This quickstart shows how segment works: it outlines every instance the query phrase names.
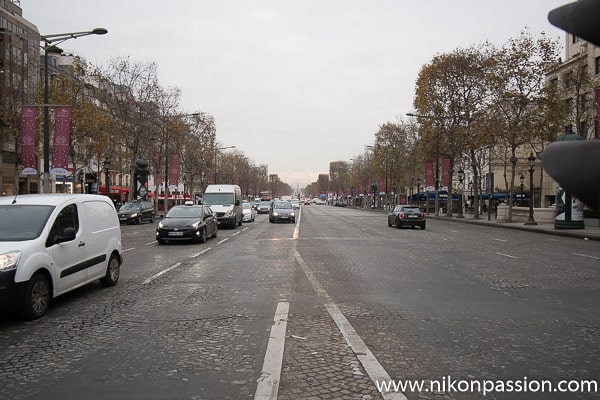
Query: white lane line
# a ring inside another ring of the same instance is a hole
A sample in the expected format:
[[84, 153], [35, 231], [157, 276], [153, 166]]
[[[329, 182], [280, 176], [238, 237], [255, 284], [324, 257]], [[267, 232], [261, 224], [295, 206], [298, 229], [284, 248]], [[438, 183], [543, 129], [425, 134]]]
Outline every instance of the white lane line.
[[277, 306], [274, 318], [274, 322], [272, 326], [261, 373], [258, 383], [254, 398], [262, 400], [267, 399], [277, 400], [277, 397], [282, 365], [289, 308], [288, 301], [280, 301]]
[[[351, 348], [374, 384], [378, 382], [391, 382], [392, 380], [390, 376], [364, 342], [318, 281], [316, 277], [309, 268], [300, 255], [296, 248], [294, 250], [296, 259], [300, 265], [313, 288], [324, 302], [324, 305], [348, 344]], [[407, 400], [407, 398], [402, 392], [382, 392], [381, 395], [385, 400]]]
[[234, 233], [233, 232], [232, 237], [236, 236], [242, 232], [240, 231], [238, 231]]
[[301, 217], [301, 212], [299, 208], [298, 218], [296, 222], [295, 228], [293, 234], [292, 239], [298, 239], [299, 234], [299, 230]]
[[149, 283], [156, 279], [162, 275], [180, 266], [181, 264], [182, 263], [177, 263], [172, 266], [154, 275], [147, 279], [143, 282], [141, 283], [144, 285]]
[[202, 251], [191, 256], [191, 258], [194, 258], [199, 256], [209, 251], [210, 250], [212, 249], [210, 248], [205, 248], [207, 249], [203, 250]]
[[217, 245], [221, 244], [227, 241], [228, 240], [230, 239], [228, 238], [226, 238], [222, 240], [217, 243]]
[[590, 259], [600, 260], [600, 257], [599, 257], [588, 255], [577, 253], [572, 253], [572, 255], [578, 256], [586, 258], [592, 258]]
[[513, 259], [518, 259], [518, 257], [516, 256], [511, 255], [502, 253], [496, 252], [496, 255], [501, 255], [499, 256], [507, 257]]
[[491, 239], [493, 240], [503, 242], [507, 242], [509, 241], [505, 239], [493, 238]]
[[152, 244], [157, 244], [157, 242], [155, 239], [154, 241], [146, 243], [145, 246], [154, 245]]
[[132, 247], [134, 248], [121, 249], [123, 250], [121, 252], [123, 253], [134, 250], [136, 248]]

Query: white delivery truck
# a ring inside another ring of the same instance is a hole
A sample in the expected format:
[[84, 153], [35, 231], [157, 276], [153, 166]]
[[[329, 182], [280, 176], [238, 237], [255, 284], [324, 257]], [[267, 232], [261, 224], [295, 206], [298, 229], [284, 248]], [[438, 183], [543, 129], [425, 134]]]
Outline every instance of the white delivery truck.
[[241, 227], [243, 215], [242, 208], [241, 190], [238, 185], [222, 184], [217, 184], [213, 185], [208, 185], [204, 193], [202, 202], [213, 210], [217, 217], [219, 227], [228, 226], [235, 228], [236, 224]]

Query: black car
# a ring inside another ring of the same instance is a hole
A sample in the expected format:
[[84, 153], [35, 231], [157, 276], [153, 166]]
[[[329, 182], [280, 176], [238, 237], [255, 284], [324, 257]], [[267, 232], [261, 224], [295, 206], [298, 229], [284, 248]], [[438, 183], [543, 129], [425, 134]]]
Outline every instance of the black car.
[[268, 214], [270, 210], [271, 206], [271, 202], [269, 201], [262, 201], [258, 204], [257, 209], [257, 213], [260, 214]]
[[269, 221], [271, 222], [282, 221], [295, 223], [295, 211], [292, 205], [289, 201], [274, 201], [270, 210], [269, 215]]
[[155, 213], [154, 208], [152, 203], [148, 201], [136, 201], [132, 202], [126, 202], [119, 208], [118, 213], [119, 221], [122, 223], [141, 224], [145, 221], [154, 222], [155, 217]]
[[187, 240], [204, 243], [208, 237], [217, 237], [218, 232], [216, 215], [208, 205], [183, 205], [181, 206], [175, 206], [169, 210], [167, 214], [159, 223], [156, 230], [156, 239], [160, 245], [166, 242]]
[[424, 212], [420, 208], [416, 206], [404, 205], [397, 205], [392, 212], [388, 214], [388, 226], [392, 226], [395, 225], [398, 229], [404, 226], [416, 227], [417, 226], [422, 229], [426, 229], [426, 217]]

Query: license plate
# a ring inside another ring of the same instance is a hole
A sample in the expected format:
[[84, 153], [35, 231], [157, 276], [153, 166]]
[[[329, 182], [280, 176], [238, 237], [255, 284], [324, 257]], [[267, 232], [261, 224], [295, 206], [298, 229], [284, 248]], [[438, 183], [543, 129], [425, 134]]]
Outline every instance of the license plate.
[[408, 218], [418, 218], [418, 216], [416, 215], [408, 215]]
[[168, 236], [183, 236], [183, 232], [168, 232]]

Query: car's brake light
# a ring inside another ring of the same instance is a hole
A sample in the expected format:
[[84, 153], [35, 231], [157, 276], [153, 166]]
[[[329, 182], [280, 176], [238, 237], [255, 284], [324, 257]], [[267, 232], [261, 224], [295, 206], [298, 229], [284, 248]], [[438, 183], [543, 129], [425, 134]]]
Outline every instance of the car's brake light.
[[424, 220], [426, 216], [426, 215], [423, 211], [421, 214], [421, 216]]
[[400, 218], [404, 218], [404, 214], [402, 211], [399, 215]]

